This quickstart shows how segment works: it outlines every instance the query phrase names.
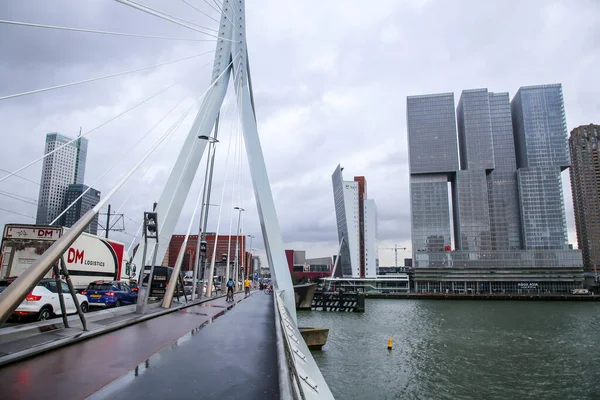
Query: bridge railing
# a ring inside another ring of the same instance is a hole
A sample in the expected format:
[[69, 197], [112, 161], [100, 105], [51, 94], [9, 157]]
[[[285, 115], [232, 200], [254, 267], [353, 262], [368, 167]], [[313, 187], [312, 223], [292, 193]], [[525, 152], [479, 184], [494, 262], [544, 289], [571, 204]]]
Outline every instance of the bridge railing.
[[274, 295], [275, 321], [277, 336], [278, 363], [279, 369], [280, 397], [287, 399], [334, 399], [332, 394], [297, 326], [287, 309], [282, 297], [283, 291], [278, 290]]

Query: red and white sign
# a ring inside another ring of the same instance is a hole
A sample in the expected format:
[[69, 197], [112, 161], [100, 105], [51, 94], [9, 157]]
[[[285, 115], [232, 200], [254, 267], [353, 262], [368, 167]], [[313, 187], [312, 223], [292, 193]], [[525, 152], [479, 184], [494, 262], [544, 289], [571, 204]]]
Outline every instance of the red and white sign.
[[5, 227], [4, 238], [7, 239], [19, 239], [42, 240], [56, 241], [62, 234], [62, 227], [52, 227], [25, 225], [8, 225]]

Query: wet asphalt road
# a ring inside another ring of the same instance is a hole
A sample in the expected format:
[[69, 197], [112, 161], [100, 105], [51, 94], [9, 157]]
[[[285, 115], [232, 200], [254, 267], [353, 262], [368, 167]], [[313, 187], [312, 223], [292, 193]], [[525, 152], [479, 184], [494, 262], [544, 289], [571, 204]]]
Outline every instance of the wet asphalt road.
[[[275, 338], [272, 297], [257, 292], [226, 312], [227, 305], [224, 298], [156, 318], [0, 368], [0, 399], [85, 399], [112, 383], [92, 398], [128, 399], [165, 398], [181, 399], [198, 397], [198, 390], [203, 390], [202, 398], [211, 398], [213, 393], [217, 393], [219, 398], [237, 398], [237, 392], [254, 387], [271, 394], [263, 398], [277, 398], [271, 395], [278, 392]], [[140, 363], [145, 371], [133, 380], [127, 378]], [[192, 337], [174, 342], [183, 336]], [[120, 387], [116, 393], [112, 387]], [[243, 398], [255, 398], [244, 394]], [[203, 393], [211, 387], [210, 393]]]

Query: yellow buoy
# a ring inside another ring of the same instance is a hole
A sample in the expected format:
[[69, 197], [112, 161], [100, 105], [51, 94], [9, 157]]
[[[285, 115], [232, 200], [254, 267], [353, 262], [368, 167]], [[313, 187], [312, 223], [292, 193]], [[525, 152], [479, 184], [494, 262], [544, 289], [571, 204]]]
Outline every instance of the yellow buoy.
[[393, 341], [392, 338], [389, 338], [388, 343], [388, 347], [387, 345], [388, 350], [392, 350]]

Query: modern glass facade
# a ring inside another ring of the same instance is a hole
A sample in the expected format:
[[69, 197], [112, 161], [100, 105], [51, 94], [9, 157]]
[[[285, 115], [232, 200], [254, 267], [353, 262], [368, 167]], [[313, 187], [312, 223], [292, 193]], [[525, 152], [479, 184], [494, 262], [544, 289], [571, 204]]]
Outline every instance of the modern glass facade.
[[522, 235], [525, 249], [568, 249], [568, 243], [567, 230], [560, 172], [558, 166], [548, 168], [522, 168], [518, 170], [517, 175], [518, 188], [520, 195], [520, 207]]
[[[569, 142], [571, 161], [570, 175], [577, 235], [578, 247], [582, 250], [584, 270], [594, 278], [600, 268], [600, 156], [599, 152], [600, 130], [600, 125], [589, 124], [577, 127], [571, 131]], [[591, 279], [592, 285], [596, 279]]]
[[[443, 130], [446, 142], [453, 143], [451, 132], [453, 128], [446, 106], [450, 95], [411, 96], [407, 98], [413, 255], [416, 281], [429, 285], [436, 282], [447, 288], [482, 290], [492, 293], [494, 289], [511, 292], [534, 287], [546, 291], [560, 292], [581, 286], [583, 276], [581, 251], [568, 249], [566, 224], [560, 172], [569, 166], [566, 144], [566, 125], [560, 84], [521, 88], [511, 103], [507, 93], [491, 93], [484, 89], [463, 91], [456, 110], [457, 132], [460, 155], [460, 169], [449, 171], [452, 145], [441, 151], [435, 146]], [[451, 182], [455, 250], [447, 249], [451, 242], [447, 181]]]
[[86, 165], [87, 155], [88, 139], [80, 137], [75, 143], [77, 148], [77, 153], [75, 165], [75, 173], [74, 184], [83, 184], [84, 180]]
[[511, 102], [511, 111], [513, 122], [513, 128], [517, 153], [517, 168], [530, 168], [555, 166], [565, 170], [570, 164], [567, 140], [567, 130], [562, 91], [562, 86], [558, 84], [521, 87]]
[[463, 91], [456, 110], [457, 116], [458, 134], [460, 149], [461, 170], [467, 170], [479, 169], [484, 170], [492, 170], [495, 166], [489, 96], [487, 89], [476, 89]]
[[342, 168], [338, 165], [332, 176], [334, 199], [338, 232], [338, 239], [342, 244], [340, 254], [340, 261], [341, 269], [336, 268], [336, 277], [339, 269], [343, 276], [357, 278], [376, 277], [378, 265], [377, 242], [377, 214], [375, 201], [367, 198], [367, 185], [365, 177], [355, 176], [353, 181], [343, 181]]
[[494, 170], [489, 173], [487, 177], [492, 250], [506, 250], [522, 248], [519, 206], [519, 199], [516, 178], [516, 157], [509, 97], [509, 93], [493, 93], [489, 92], [489, 106], [494, 154]]
[[446, 246], [451, 246], [451, 237], [450, 212], [448, 194], [448, 178], [446, 174], [411, 175], [410, 180], [411, 212], [411, 229], [413, 252], [418, 251], [443, 251]]
[[518, 172], [517, 176], [520, 199], [521, 229], [524, 249], [563, 249], [568, 247], [567, 230], [560, 172], [570, 165], [567, 143], [567, 132], [561, 84], [521, 87], [511, 102], [511, 109], [516, 147]]
[[484, 169], [474, 169], [457, 171], [456, 176], [452, 183], [452, 190], [454, 209], [454, 228], [456, 249], [476, 251], [486, 251], [491, 250], [491, 233], [488, 195], [486, 173]]
[[458, 154], [456, 130], [456, 120], [454, 108], [454, 93], [419, 96], [408, 96], [407, 101], [407, 117], [410, 175], [432, 173], [453, 172], [458, 169]]
[[338, 165], [332, 176], [332, 178], [338, 235], [338, 241], [342, 243], [338, 268], [341, 266], [342, 276], [359, 276], [360, 259], [359, 244], [359, 227], [358, 182], [348, 182], [343, 180], [342, 169], [340, 165]]
[[[94, 207], [99, 202], [101, 193], [95, 189], [91, 188], [63, 215], [62, 222], [62, 226], [70, 227], [74, 225], [83, 215]], [[67, 187], [64, 207], [65, 209], [87, 190], [88, 186], [81, 184], [72, 184]], [[94, 219], [85, 230], [85, 232], [96, 235], [98, 227], [98, 215], [96, 215]]]

